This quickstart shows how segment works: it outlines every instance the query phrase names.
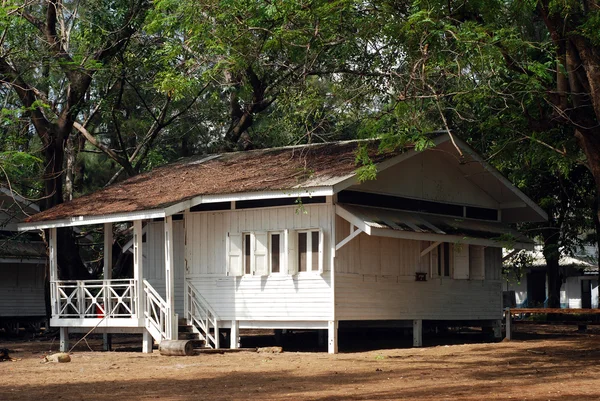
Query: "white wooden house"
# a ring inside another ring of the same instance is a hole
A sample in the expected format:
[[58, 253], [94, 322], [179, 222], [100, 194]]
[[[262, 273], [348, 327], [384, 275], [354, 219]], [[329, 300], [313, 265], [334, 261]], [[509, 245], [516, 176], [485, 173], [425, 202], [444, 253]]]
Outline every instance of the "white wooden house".
[[37, 213], [39, 210], [35, 204], [14, 193], [7, 188], [0, 187], [0, 327], [11, 329], [17, 329], [19, 325], [38, 324], [46, 320], [44, 289], [44, 276], [47, 263], [46, 248], [40, 236], [33, 233], [17, 233], [17, 223], [27, 215]]
[[[562, 255], [559, 261], [559, 265], [562, 270], [564, 278], [560, 291], [560, 308], [598, 308], [599, 299], [598, 286], [598, 248], [587, 245], [581, 252], [573, 256]], [[527, 251], [527, 255], [531, 261], [531, 266], [521, 273], [519, 277], [512, 270], [505, 278], [505, 291], [514, 291], [516, 307], [546, 307], [548, 295], [547, 274], [547, 267], [541, 247], [536, 245], [534, 251]], [[510, 258], [504, 263], [510, 268]]]
[[[49, 229], [53, 314], [51, 325], [61, 327], [63, 349], [68, 330], [88, 330], [96, 326], [106, 332], [144, 332], [144, 351], [151, 351], [152, 336], [156, 342], [177, 337], [177, 316], [183, 317], [210, 346], [220, 348], [218, 330], [231, 330], [231, 347], [236, 347], [239, 328], [300, 329], [328, 329], [328, 351], [337, 352], [338, 327], [347, 323], [381, 321], [411, 324], [416, 346], [421, 344], [422, 321], [465, 321], [497, 326], [502, 316], [501, 248], [508, 243], [514, 247], [531, 247], [531, 241], [506, 227], [506, 223], [545, 220], [545, 213], [465, 144], [456, 139], [461, 155], [445, 133], [434, 138], [435, 146], [422, 152], [410, 148], [380, 153], [377, 141], [355, 141], [224, 154], [186, 160], [162, 167], [33, 216], [20, 226], [22, 230]], [[67, 282], [56, 279], [56, 229], [67, 226], [105, 224], [105, 243], [111, 244], [111, 223], [133, 222], [134, 276], [126, 280], [111, 280], [108, 257], [104, 280]], [[360, 183], [355, 175], [357, 147], [366, 146], [378, 170], [377, 180]]]

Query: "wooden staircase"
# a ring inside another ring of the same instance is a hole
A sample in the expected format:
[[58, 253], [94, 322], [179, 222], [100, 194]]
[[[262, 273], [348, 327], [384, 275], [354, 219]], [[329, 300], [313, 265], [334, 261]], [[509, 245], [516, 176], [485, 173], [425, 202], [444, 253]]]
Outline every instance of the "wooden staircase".
[[187, 324], [186, 318], [180, 318], [178, 321], [178, 340], [189, 340], [193, 341], [194, 349], [204, 349], [208, 348], [204, 340], [200, 339], [199, 333], [194, 332], [193, 326]]

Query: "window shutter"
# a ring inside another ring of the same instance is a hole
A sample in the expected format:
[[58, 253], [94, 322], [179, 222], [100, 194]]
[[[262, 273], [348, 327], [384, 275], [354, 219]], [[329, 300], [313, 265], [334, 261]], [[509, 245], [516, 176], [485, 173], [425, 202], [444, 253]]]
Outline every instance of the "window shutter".
[[297, 232], [293, 230], [285, 230], [284, 235], [287, 240], [285, 246], [287, 258], [286, 268], [289, 275], [293, 275], [297, 274], [298, 270], [297, 265], [297, 257], [298, 259], [296, 241], [297, 243]]
[[254, 264], [254, 275], [265, 276], [269, 274], [268, 263], [268, 236], [266, 232], [255, 232], [254, 235], [254, 258], [253, 256]]
[[233, 276], [240, 276], [243, 274], [242, 261], [242, 234], [238, 234], [228, 233], [227, 250], [227, 269], [228, 275]]
[[470, 275], [470, 279], [475, 280], [481, 280], [485, 279], [484, 247], [482, 246], [471, 245], [469, 251], [469, 259]]
[[[318, 258], [318, 270], [319, 274], [322, 274], [324, 269], [324, 234], [322, 230], [323, 229], [319, 229], [319, 236], [318, 253], [319, 251]], [[315, 269], [314, 265], [312, 269]], [[313, 251], [314, 249], [314, 244], [313, 246]]]
[[453, 279], [469, 279], [469, 245], [463, 244], [459, 244], [458, 246], [454, 246], [453, 255]]
[[438, 257], [439, 249], [439, 245], [433, 249], [430, 253], [430, 260], [431, 272], [430, 277], [437, 277], [439, 276], [438, 271]]

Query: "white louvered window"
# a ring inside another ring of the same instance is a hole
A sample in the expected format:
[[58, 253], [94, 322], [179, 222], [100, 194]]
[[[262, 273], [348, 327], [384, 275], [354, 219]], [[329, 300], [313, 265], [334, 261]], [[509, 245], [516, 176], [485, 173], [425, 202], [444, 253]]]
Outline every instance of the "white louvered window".
[[288, 273], [288, 266], [287, 262], [289, 259], [287, 250], [293, 247], [287, 244], [290, 244], [288, 229], [283, 231], [267, 232], [258, 232], [228, 233], [228, 256], [227, 260], [228, 266], [228, 274], [235, 276], [249, 275], [264, 276], [272, 274], [277, 274]]

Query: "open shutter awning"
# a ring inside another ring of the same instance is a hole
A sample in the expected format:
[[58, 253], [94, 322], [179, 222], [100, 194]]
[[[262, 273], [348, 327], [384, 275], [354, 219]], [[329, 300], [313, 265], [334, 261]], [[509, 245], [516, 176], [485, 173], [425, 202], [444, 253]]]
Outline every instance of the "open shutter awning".
[[417, 240], [436, 241], [518, 249], [533, 249], [533, 241], [503, 223], [497, 222], [465, 219], [421, 213], [393, 210], [373, 207], [338, 204], [335, 213], [369, 235]]

